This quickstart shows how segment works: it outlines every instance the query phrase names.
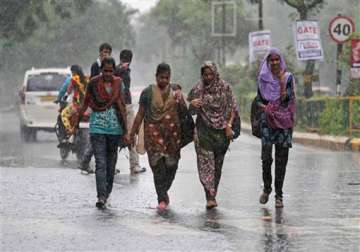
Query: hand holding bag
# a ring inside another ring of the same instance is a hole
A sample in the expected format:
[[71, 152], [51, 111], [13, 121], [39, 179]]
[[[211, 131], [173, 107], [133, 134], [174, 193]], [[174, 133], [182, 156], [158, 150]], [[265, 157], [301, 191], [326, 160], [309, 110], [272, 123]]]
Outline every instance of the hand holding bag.
[[186, 106], [185, 104], [179, 103], [178, 104], [178, 114], [180, 122], [181, 130], [181, 148], [185, 147], [188, 144], [193, 141], [194, 132], [195, 124], [190, 112]]

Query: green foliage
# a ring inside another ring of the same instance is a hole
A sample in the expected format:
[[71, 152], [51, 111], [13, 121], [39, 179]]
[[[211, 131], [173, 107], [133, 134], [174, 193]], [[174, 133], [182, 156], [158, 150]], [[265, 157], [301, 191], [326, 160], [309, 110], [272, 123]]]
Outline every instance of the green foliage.
[[3, 48], [0, 52], [0, 57], [6, 60], [1, 61], [0, 70], [2, 80], [8, 80], [0, 86], [1, 102], [8, 102], [14, 98], [8, 94], [14, 94], [19, 89], [24, 75], [24, 71], [32, 67], [44, 68], [45, 67], [65, 67], [74, 64], [78, 64], [82, 66], [85, 73], [89, 73], [90, 65], [95, 61], [98, 56], [98, 48], [101, 43], [108, 42], [113, 45], [113, 56], [117, 61], [119, 50], [135, 44], [134, 32], [130, 23], [130, 18], [133, 12], [127, 10], [123, 4], [116, 0], [101, 1], [103, 2], [96, 1], [86, 9], [84, 14], [76, 8], [69, 9], [71, 18], [64, 19], [55, 13], [56, 9], [52, 8], [46, 10], [49, 20], [38, 27], [26, 41], [17, 43], [16, 46]]
[[360, 96], [360, 79], [349, 80], [349, 85], [346, 90], [344, 94], [344, 96]]
[[221, 77], [223, 79], [230, 83], [235, 87], [235, 91], [238, 96], [246, 96], [251, 92], [256, 92], [256, 76], [257, 66], [258, 62], [253, 63], [255, 64], [249, 65], [231, 65], [224, 67], [220, 69]]
[[82, 12], [92, 4], [92, 0], [68, 0], [64, 1], [56, 0], [38, 0], [34, 1], [28, 0], [3, 0], [0, 4], [1, 5], [0, 12], [1, 19], [0, 20], [0, 37], [6, 39], [2, 41], [5, 46], [9, 46], [14, 42], [18, 42], [28, 38], [33, 34], [33, 32], [43, 24], [51, 20], [48, 12], [51, 11], [60, 18], [70, 18], [74, 10]]
[[[160, 62], [164, 61], [170, 64], [172, 68], [172, 80], [181, 83], [185, 89], [193, 86], [200, 77], [200, 66], [206, 60], [211, 60], [218, 63], [217, 54], [221, 45], [221, 38], [211, 36], [211, 1], [207, 0], [185, 0], [181, 1], [173, 0], [160, 0], [150, 13], [146, 14], [141, 17], [141, 26], [138, 33], [136, 55], [150, 65], [155, 65]], [[238, 32], [235, 38], [229, 37], [225, 38], [227, 52], [233, 52], [237, 49], [238, 45], [247, 43], [247, 35], [252, 27], [252, 23], [245, 19], [242, 7], [242, 1], [236, 0], [238, 15]]]
[[360, 136], [360, 100], [356, 100], [358, 101], [353, 101], [352, 110], [352, 128], [355, 129], [357, 130], [355, 132], [353, 129], [353, 136], [359, 138]]
[[360, 132], [355, 130], [360, 130], [360, 100], [352, 98], [351, 102], [347, 99], [329, 97], [323, 98], [299, 99], [297, 101], [297, 110], [296, 114], [297, 126], [297, 130], [302, 129], [319, 132], [320, 134], [339, 135], [348, 135], [351, 121], [353, 132], [353, 136], [358, 136]]
[[[165, 27], [173, 46], [185, 46], [189, 48], [199, 64], [206, 60], [214, 60], [216, 49], [220, 47], [221, 39], [217, 37], [212, 37], [211, 32], [211, 1], [189, 0], [178, 1], [176, 0], [160, 0], [151, 13], [151, 18], [156, 20], [161, 25]], [[247, 35], [253, 26], [251, 22], [245, 20], [245, 18], [242, 7], [241, 1], [237, 0], [237, 11], [238, 23], [236, 36], [235, 38], [230, 37], [226, 37], [226, 46], [229, 51], [233, 51], [236, 49], [236, 45], [247, 42]]]
[[301, 20], [305, 20], [308, 18], [308, 14], [312, 15], [311, 16], [315, 15], [320, 12], [320, 11], [325, 3], [325, 1], [323, 0], [278, 0], [282, 3], [285, 3], [291, 7], [295, 8], [297, 11]]
[[346, 135], [347, 131], [347, 126], [346, 124], [347, 122], [344, 117], [346, 111], [345, 110], [346, 106], [343, 101], [344, 100], [332, 99], [327, 99], [325, 102], [325, 107], [320, 116], [319, 120], [320, 132], [325, 134], [338, 135]]

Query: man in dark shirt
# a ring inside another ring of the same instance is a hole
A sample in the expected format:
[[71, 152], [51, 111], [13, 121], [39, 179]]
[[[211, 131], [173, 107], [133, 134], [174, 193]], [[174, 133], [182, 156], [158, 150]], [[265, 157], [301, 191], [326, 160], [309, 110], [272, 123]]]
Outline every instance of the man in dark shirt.
[[[132, 60], [133, 55], [131, 50], [124, 49], [120, 53], [120, 64], [116, 68], [115, 75], [121, 77], [123, 84], [123, 89], [126, 107], [127, 120], [128, 124], [128, 132], [130, 132], [133, 123], [134, 117], [134, 111], [131, 98], [130, 85], [131, 81], [130, 74], [131, 71], [129, 67]], [[132, 175], [146, 171], [146, 167], [140, 167], [139, 162], [139, 156], [134, 147], [129, 147], [129, 152], [130, 172]]]
[[90, 74], [90, 78], [100, 74], [101, 73], [100, 64], [101, 66], [101, 61], [106, 57], [110, 57], [112, 52], [112, 48], [110, 44], [106, 43], [104, 43], [100, 45], [99, 50], [99, 58], [92, 64]]

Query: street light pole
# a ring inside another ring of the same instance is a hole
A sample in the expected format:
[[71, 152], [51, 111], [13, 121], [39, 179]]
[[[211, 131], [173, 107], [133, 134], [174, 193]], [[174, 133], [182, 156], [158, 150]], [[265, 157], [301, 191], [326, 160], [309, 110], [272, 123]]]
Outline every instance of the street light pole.
[[226, 62], [226, 43], [225, 39], [226, 25], [226, 14], [225, 16], [226, 10], [226, 5], [224, 2], [222, 5], [222, 65], [225, 66]]
[[263, 30], [264, 29], [263, 22], [263, 1], [261, 0], [257, 0], [259, 1], [258, 4], [258, 16], [259, 14], [258, 26], [259, 30]]

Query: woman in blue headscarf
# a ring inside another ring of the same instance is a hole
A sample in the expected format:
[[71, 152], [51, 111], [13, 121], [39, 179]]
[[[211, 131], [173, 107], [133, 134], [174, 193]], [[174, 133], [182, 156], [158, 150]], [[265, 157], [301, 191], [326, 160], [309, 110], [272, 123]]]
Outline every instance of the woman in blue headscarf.
[[279, 49], [271, 48], [265, 56], [260, 66], [260, 70], [258, 76], [258, 91], [256, 100], [258, 105], [262, 110], [260, 128], [262, 147], [261, 157], [262, 161], [263, 179], [264, 187], [263, 192], [260, 197], [260, 203], [264, 204], [268, 201], [272, 188], [271, 166], [273, 161], [272, 156], [272, 148], [275, 144], [275, 207], [279, 208], [283, 208], [283, 194], [282, 189], [285, 176], [289, 150], [292, 146], [292, 135], [294, 123], [295, 105], [294, 78], [292, 74], [286, 71], [286, 65], [284, 59], [281, 54]]

